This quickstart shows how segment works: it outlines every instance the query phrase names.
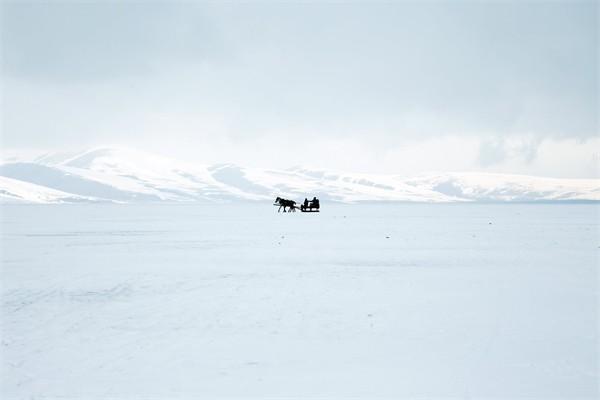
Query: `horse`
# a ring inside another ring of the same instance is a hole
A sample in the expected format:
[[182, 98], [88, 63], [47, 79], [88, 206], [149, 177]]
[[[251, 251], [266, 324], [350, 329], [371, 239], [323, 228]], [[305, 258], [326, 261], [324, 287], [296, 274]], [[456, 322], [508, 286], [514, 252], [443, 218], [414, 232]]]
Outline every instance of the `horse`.
[[292, 200], [282, 199], [284, 198], [277, 197], [274, 205], [279, 205], [278, 213], [281, 209], [283, 206], [283, 212], [287, 212], [286, 209], [288, 206], [290, 209], [290, 211], [296, 211], [296, 202]]

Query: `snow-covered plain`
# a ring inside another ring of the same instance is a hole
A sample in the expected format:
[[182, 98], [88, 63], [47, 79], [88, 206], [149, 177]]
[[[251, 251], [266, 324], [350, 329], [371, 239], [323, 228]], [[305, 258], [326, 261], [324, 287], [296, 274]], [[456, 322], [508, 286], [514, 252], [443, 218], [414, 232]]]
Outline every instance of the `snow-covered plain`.
[[598, 398], [598, 331], [599, 205], [588, 204], [459, 204], [335, 205], [324, 203], [321, 214], [277, 213], [272, 205], [104, 205], [2, 205], [1, 399], [183, 399], [238, 398], [366, 399], [383, 398]]

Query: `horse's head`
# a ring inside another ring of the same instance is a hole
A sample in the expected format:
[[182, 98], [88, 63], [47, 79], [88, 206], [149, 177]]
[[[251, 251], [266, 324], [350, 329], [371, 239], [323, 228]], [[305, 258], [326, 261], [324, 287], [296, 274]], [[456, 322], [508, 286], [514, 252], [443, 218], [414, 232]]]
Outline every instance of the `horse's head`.
[[282, 199], [279, 197], [277, 197], [275, 201], [277, 203], [279, 203]]

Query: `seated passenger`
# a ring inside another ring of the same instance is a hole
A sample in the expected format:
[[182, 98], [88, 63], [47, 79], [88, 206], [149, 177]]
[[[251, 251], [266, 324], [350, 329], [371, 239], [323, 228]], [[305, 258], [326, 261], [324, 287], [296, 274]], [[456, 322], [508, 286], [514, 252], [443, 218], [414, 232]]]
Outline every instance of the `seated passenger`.
[[310, 207], [311, 209], [314, 208], [319, 209], [319, 200], [315, 197], [313, 197], [313, 201], [312, 199]]

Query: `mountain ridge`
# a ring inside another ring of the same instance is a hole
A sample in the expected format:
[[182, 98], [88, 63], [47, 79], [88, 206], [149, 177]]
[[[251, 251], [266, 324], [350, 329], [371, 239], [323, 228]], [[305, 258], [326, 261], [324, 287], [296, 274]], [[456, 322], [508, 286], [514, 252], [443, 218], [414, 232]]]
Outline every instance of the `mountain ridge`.
[[96, 202], [130, 203], [143, 202], [196, 202], [219, 203], [242, 201], [267, 201], [279, 196], [300, 199], [306, 196], [316, 196], [324, 200], [348, 203], [369, 201], [396, 202], [436, 202], [600, 201], [600, 179], [572, 179], [550, 178], [522, 175], [469, 172], [431, 173], [408, 178], [395, 174], [348, 173], [297, 166], [285, 169], [248, 168], [229, 163], [207, 165], [187, 163], [133, 149], [102, 147], [79, 152], [49, 153], [32, 157], [12, 157], [0, 165], [0, 201], [46, 203]]

